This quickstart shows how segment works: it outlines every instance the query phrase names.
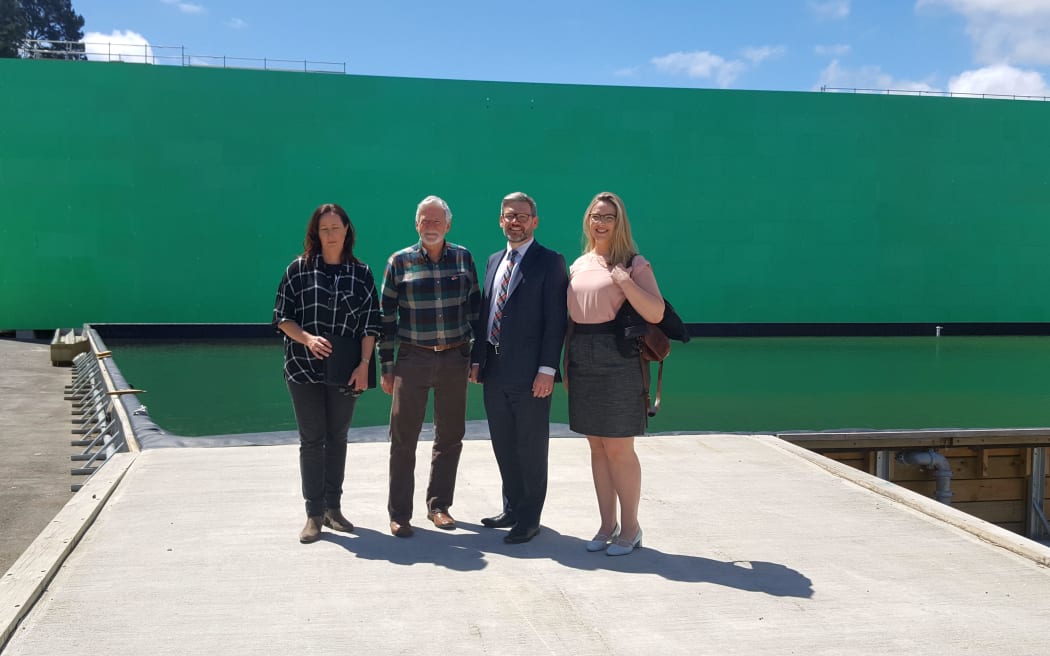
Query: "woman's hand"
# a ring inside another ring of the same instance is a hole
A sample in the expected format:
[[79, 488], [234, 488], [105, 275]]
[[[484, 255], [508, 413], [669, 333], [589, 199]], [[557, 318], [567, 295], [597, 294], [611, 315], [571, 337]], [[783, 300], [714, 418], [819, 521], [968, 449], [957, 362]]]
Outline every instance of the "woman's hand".
[[625, 268], [622, 264], [618, 264], [610, 270], [610, 272], [612, 279], [618, 286], [622, 287], [626, 282], [631, 280], [631, 275], [630, 268]]
[[368, 387], [368, 362], [362, 360], [357, 367], [353, 371], [349, 380], [348, 385], [351, 389], [358, 391], [365, 391]]
[[322, 337], [317, 336], [307, 332], [300, 327], [295, 321], [285, 319], [278, 324], [278, 328], [290, 339], [305, 346], [312, 355], [319, 359], [323, 359], [332, 354], [332, 347], [329, 341]]
[[[613, 280], [623, 292], [626, 298], [642, 318], [651, 323], [658, 323], [663, 319], [664, 305], [663, 298], [657, 293], [648, 291], [632, 278], [633, 267], [625, 267], [618, 265], [610, 270], [610, 274]], [[644, 273], [644, 269], [639, 271]]]
[[306, 333], [306, 338], [304, 343], [310, 352], [319, 359], [323, 359], [329, 356], [332, 352], [332, 348], [329, 341], [322, 337]]

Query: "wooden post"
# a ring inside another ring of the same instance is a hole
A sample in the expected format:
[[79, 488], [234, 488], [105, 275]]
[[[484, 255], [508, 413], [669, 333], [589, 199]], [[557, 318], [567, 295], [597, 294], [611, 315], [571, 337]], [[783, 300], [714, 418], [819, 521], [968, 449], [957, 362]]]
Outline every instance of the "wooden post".
[[1047, 461], [1047, 447], [1026, 449], [1026, 459], [1029, 463], [1029, 510], [1027, 519], [1026, 534], [1029, 538], [1037, 540], [1044, 540], [1050, 537], [1050, 531], [1047, 526], [1046, 504], [1044, 503], [1046, 495]]
[[979, 461], [979, 470], [981, 478], [985, 478], [989, 476], [989, 456], [986, 448], [982, 447], [977, 447], [976, 450]]

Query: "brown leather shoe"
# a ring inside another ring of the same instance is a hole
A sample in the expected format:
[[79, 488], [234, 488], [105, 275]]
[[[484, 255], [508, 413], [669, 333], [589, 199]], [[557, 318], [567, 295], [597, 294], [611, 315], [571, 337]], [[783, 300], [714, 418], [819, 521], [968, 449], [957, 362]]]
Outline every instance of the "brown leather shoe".
[[341, 513], [340, 509], [330, 509], [325, 512], [323, 520], [323, 525], [339, 532], [352, 532], [354, 528], [353, 524]]
[[431, 520], [437, 528], [445, 530], [450, 530], [455, 528], [455, 520], [444, 510], [434, 510], [427, 513], [427, 519]]
[[411, 537], [414, 533], [413, 528], [408, 521], [400, 522], [391, 519], [390, 524], [390, 532], [396, 537], [400, 537], [404, 538]]
[[306, 523], [300, 534], [299, 539], [301, 543], [306, 544], [318, 541], [321, 537], [323, 518], [322, 516], [308, 516]]

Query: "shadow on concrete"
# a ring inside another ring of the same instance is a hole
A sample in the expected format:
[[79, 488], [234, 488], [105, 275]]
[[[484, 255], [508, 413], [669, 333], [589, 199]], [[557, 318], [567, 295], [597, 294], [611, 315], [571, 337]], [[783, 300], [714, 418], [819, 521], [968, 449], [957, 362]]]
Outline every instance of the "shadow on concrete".
[[540, 535], [527, 544], [509, 545], [502, 541], [506, 532], [459, 521], [456, 531], [447, 532], [416, 525], [413, 538], [397, 538], [382, 532], [357, 526], [353, 535], [324, 532], [322, 538], [339, 545], [359, 558], [387, 561], [396, 565], [408, 566], [425, 563], [463, 572], [480, 571], [488, 565], [485, 554], [498, 554], [511, 558], [552, 560], [566, 567], [583, 570], [655, 575], [673, 581], [692, 583], [707, 583], [781, 597], [811, 598], [813, 594], [812, 581], [802, 573], [778, 563], [762, 561], [722, 561], [696, 556], [668, 553], [646, 546], [625, 557], [608, 557], [603, 552], [589, 553], [584, 549], [585, 539], [561, 534], [544, 526]]
[[484, 552], [478, 548], [481, 542], [479, 536], [462, 534], [434, 535], [437, 531], [428, 531], [416, 525], [414, 537], [408, 538], [397, 538], [389, 534], [357, 526], [352, 535], [324, 531], [321, 538], [337, 544], [362, 559], [387, 561], [395, 565], [409, 566], [422, 563], [429, 563], [457, 571], [469, 572], [483, 570], [488, 564], [484, 557]]

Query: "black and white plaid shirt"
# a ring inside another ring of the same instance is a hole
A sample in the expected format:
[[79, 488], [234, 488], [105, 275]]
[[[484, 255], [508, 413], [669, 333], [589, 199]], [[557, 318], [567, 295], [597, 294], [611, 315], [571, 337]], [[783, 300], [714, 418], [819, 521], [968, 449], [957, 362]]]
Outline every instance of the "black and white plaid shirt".
[[469, 342], [472, 338], [471, 323], [479, 318], [480, 290], [474, 260], [467, 248], [447, 242], [438, 262], [432, 261], [421, 243], [396, 251], [389, 259], [385, 271], [382, 291], [383, 339], [380, 348], [380, 359], [384, 373], [392, 373], [395, 343], [401, 341], [427, 347]]
[[[277, 291], [273, 316], [274, 329], [283, 321], [292, 320], [308, 333], [320, 336], [331, 334], [363, 337], [367, 335], [379, 336], [381, 328], [379, 303], [373, 276], [369, 267], [363, 263], [327, 265], [318, 254], [310, 264], [302, 257], [297, 258], [287, 268]], [[287, 380], [294, 383], [324, 383], [322, 361], [314, 357], [305, 346], [284, 335], [285, 364], [284, 371]]]

